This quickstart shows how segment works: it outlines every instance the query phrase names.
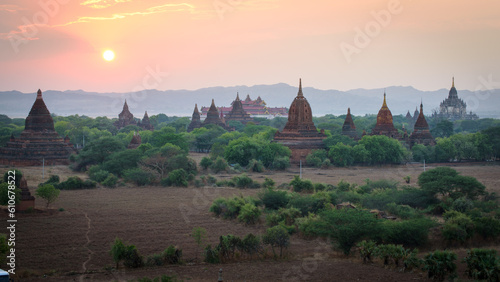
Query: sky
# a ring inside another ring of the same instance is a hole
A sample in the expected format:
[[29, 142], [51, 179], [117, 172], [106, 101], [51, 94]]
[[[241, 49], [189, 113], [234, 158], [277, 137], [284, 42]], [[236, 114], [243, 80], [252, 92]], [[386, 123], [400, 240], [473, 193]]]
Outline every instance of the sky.
[[[295, 86], [301, 77], [304, 87], [344, 90], [363, 88], [381, 88], [391, 86], [412, 86], [418, 89], [430, 91], [450, 87], [453, 75], [457, 89], [477, 90], [485, 85], [484, 80], [500, 89], [500, 15], [500, 0], [473, 0], [358, 0], [354, 1], [326, 0], [307, 1], [299, 0], [70, 0], [0, 0], [0, 91], [16, 90], [33, 93], [37, 90], [82, 90], [100, 92], [127, 92], [145, 89], [198, 89], [206, 87], [286, 83]], [[105, 61], [102, 55], [108, 48], [116, 53], [113, 61]]]

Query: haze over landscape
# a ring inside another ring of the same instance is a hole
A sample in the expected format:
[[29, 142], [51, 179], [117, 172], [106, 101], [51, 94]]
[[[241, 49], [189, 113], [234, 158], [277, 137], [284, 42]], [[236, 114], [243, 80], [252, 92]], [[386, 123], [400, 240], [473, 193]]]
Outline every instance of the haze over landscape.
[[[457, 78], [457, 89], [488, 90], [499, 88], [500, 75], [498, 50], [500, 46], [498, 12], [500, 5], [499, 1], [387, 1], [375, 0], [351, 1], [245, 0], [239, 1], [217, 0], [213, 1], [189, 0], [182, 2], [163, 1], [103, 0], [69, 1], [57, 0], [47, 1], [12, 0], [0, 2], [0, 76], [2, 80], [0, 91], [16, 90], [33, 94], [37, 89], [62, 91], [80, 89], [90, 92], [131, 92], [146, 89], [168, 90], [183, 89], [193, 90], [207, 87], [245, 85], [271, 85], [283, 83], [296, 87], [299, 77], [303, 78], [307, 86], [322, 90], [379, 89], [391, 86], [411, 86], [422, 91], [433, 91], [449, 87], [452, 75]], [[115, 57], [108, 61], [101, 56], [105, 50], [113, 50]]]

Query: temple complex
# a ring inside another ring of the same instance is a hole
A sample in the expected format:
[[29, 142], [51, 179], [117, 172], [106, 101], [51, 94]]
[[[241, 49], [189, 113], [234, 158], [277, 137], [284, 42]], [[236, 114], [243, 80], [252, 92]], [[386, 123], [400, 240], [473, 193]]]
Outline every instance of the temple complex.
[[128, 146], [127, 145], [127, 149], [135, 149], [139, 147], [141, 145], [142, 141], [141, 137], [138, 133], [134, 132], [134, 134]]
[[325, 147], [323, 141], [326, 137], [323, 130], [318, 132], [312, 120], [312, 111], [307, 99], [303, 96], [301, 81], [300, 79], [298, 93], [291, 105], [288, 114], [288, 120], [282, 132], [277, 131], [273, 140], [282, 144], [290, 148], [292, 152], [291, 162], [298, 163], [300, 160], [305, 161], [307, 155], [314, 149], [324, 149]]
[[428, 124], [423, 113], [423, 106], [421, 102], [420, 108], [420, 112], [417, 120], [414, 126], [414, 130], [410, 136], [408, 141], [410, 148], [414, 146], [412, 145], [418, 144], [422, 144], [426, 146], [431, 145], [435, 145], [436, 143], [434, 137], [431, 135]]
[[479, 119], [477, 115], [471, 112], [467, 115], [466, 107], [466, 103], [462, 99], [458, 98], [458, 94], [454, 84], [454, 78], [452, 78], [452, 86], [449, 91], [449, 95], [444, 101], [440, 103], [440, 110], [439, 114], [436, 113], [433, 115], [440, 119], [445, 119], [453, 121], [456, 120], [474, 120]]
[[150, 122], [149, 115], [148, 117], [147, 111], [146, 111], [142, 120], [143, 121], [138, 122], [138, 126], [143, 129], [146, 130], [154, 131], [154, 127], [153, 126]]
[[232, 104], [232, 108], [229, 113], [226, 114], [226, 122], [233, 121], [239, 121], [244, 124], [249, 123], [247, 122], [251, 122], [254, 120], [250, 116], [243, 108], [243, 106], [238, 93], [237, 94], [236, 100], [234, 100]]
[[[267, 107], [266, 102], [259, 96], [256, 100], [252, 100], [248, 94], [245, 100], [240, 100], [242, 105], [243, 110], [251, 117], [261, 117], [270, 118], [278, 116], [283, 117], [288, 117], [288, 109], [284, 107]], [[220, 107], [218, 110], [224, 114], [231, 112], [233, 106], [229, 107]], [[201, 107], [201, 115], [205, 117], [210, 107]]]
[[26, 179], [23, 176], [20, 181], [19, 186], [20, 191], [21, 189], [21, 194], [20, 192], [21, 198], [17, 208], [18, 211], [25, 211], [31, 208], [34, 209], [35, 207], [35, 197], [31, 195], [31, 194], [28, 187]]
[[69, 156], [76, 152], [73, 145], [69, 142], [69, 138], [61, 138], [55, 130], [53, 120], [43, 100], [42, 91], [38, 90], [36, 99], [25, 121], [25, 128], [18, 138], [11, 136], [5, 147], [0, 147], [0, 164], [18, 166], [36, 166], [44, 164], [51, 165], [69, 164]]
[[394, 127], [392, 114], [387, 105], [386, 100], [386, 94], [384, 91], [384, 97], [383, 104], [377, 116], [377, 121], [375, 126], [372, 130], [371, 135], [384, 135], [390, 137], [390, 138], [401, 139], [401, 136], [396, 128]]
[[129, 107], [128, 106], [126, 100], [125, 100], [122, 112], [119, 115], [119, 119], [114, 123], [115, 127], [119, 130], [119, 129], [123, 128], [128, 125], [136, 125], [137, 123], [135, 122], [133, 114], [129, 111]]
[[192, 131], [196, 128], [200, 128], [202, 125], [201, 121], [200, 120], [200, 114], [198, 110], [197, 104], [195, 104], [195, 107], [192, 116], [191, 122], [188, 127], [187, 130], [187, 132], [191, 132]]
[[350, 112], [350, 108], [348, 108], [348, 110], [344, 123], [342, 127], [342, 134], [354, 139], [358, 139], [358, 135], [356, 131], [356, 128], [354, 123]]

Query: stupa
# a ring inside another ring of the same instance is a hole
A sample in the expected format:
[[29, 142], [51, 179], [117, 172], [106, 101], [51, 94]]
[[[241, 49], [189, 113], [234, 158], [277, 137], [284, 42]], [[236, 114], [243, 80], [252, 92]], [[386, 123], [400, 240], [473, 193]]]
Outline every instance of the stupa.
[[297, 164], [300, 160], [305, 161], [306, 156], [314, 149], [324, 149], [324, 145], [323, 141], [326, 137], [323, 130], [318, 132], [312, 120], [312, 111], [307, 99], [303, 96], [301, 81], [300, 79], [298, 93], [291, 105], [288, 114], [288, 120], [282, 132], [277, 131], [273, 140], [282, 144], [290, 148], [292, 152], [291, 161]]
[[127, 149], [135, 149], [139, 147], [141, 145], [142, 141], [141, 137], [138, 133], [134, 132], [134, 134], [131, 140], [131, 141], [127, 147]]
[[119, 130], [119, 129], [123, 128], [128, 125], [136, 125], [137, 123], [135, 122], [133, 114], [129, 111], [129, 108], [126, 100], [125, 99], [124, 105], [122, 111], [119, 115], [119, 119], [114, 123], [115, 127]]
[[428, 123], [427, 122], [423, 113], [423, 105], [421, 102], [420, 108], [420, 112], [416, 122], [414, 126], [414, 130], [410, 136], [409, 139], [409, 144], [410, 148], [412, 147], [416, 144], [422, 144], [427, 146], [430, 145], [435, 145], [436, 143], [434, 138], [430, 132]]
[[239, 97], [239, 93], [237, 93], [237, 97], [236, 98], [233, 102], [232, 104], [232, 108], [230, 112], [225, 115], [226, 122], [233, 121], [239, 121], [244, 124], [249, 123], [247, 122], [251, 122], [254, 120], [250, 116], [243, 108], [242, 102], [241, 101]]
[[197, 104], [195, 104], [195, 107], [193, 112], [191, 121], [187, 129], [187, 132], [190, 132], [197, 128], [199, 128], [203, 125], [202, 124], [200, 120], [200, 114], [198, 110]]
[[354, 123], [350, 112], [350, 108], [348, 108], [348, 110], [344, 123], [342, 127], [342, 135], [345, 135], [354, 139], [358, 139], [358, 135], [356, 131], [356, 128]]
[[401, 136], [396, 128], [394, 127], [392, 114], [386, 103], [386, 94], [384, 91], [384, 97], [383, 104], [377, 115], [377, 122], [375, 126], [372, 130], [371, 135], [384, 135], [390, 137], [390, 138], [401, 139]]
[[450, 88], [448, 97], [444, 101], [440, 103], [440, 111], [437, 118], [443, 119], [447, 119], [452, 121], [457, 120], [474, 120], [479, 119], [477, 115], [471, 112], [467, 115], [466, 104], [463, 100], [458, 97], [458, 94], [454, 84], [454, 76], [452, 79], [452, 87]]
[[146, 110], [143, 118], [142, 121], [138, 123], [138, 126], [143, 129], [153, 131], [154, 129], [153, 125], [150, 122], [149, 116], [148, 115]]
[[20, 196], [21, 194], [21, 198], [17, 208], [17, 210], [22, 211], [28, 210], [30, 208], [34, 208], [35, 206], [35, 197], [32, 196], [29, 190], [26, 179], [23, 176], [20, 181], [19, 188], [21, 191]]
[[44, 164], [46, 165], [65, 165], [69, 164], [69, 156], [76, 152], [73, 145], [69, 142], [69, 138], [61, 138], [55, 130], [52, 117], [44, 102], [41, 90], [38, 90], [36, 99], [25, 121], [25, 128], [18, 138], [11, 136], [5, 147], [0, 147], [0, 164], [18, 166], [36, 166]]
[[220, 119], [219, 112], [216, 106], [215, 107], [214, 99], [212, 99], [212, 103], [208, 112], [207, 111], [207, 116], [205, 120], [203, 121], [202, 125], [204, 126], [210, 124], [215, 124], [220, 126], [224, 128], [226, 128], [226, 126], [224, 122]]

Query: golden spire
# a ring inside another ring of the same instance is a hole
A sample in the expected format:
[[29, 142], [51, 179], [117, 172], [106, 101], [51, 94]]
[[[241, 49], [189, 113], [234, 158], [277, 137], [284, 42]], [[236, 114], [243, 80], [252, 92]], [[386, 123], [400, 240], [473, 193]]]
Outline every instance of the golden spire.
[[452, 77], [452, 88], [455, 87], [454, 82], [454, 77]]
[[386, 94], [384, 89], [384, 98], [382, 108], [388, 108], [386, 102]]

